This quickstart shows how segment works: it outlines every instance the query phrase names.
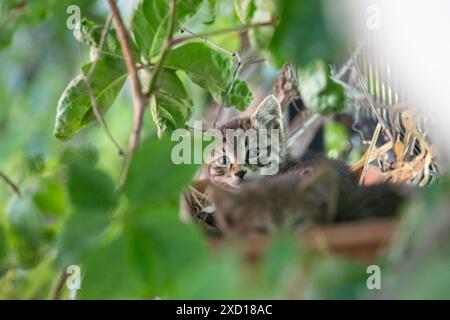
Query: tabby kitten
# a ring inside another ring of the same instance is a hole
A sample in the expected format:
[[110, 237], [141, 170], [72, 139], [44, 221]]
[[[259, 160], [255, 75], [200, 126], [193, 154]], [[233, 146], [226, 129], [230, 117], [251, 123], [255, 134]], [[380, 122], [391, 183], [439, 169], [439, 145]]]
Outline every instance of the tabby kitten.
[[[209, 161], [206, 166], [206, 174], [211, 181], [218, 184], [236, 188], [243, 182], [260, 178], [268, 173], [276, 174], [286, 158], [286, 148], [284, 132], [284, 128], [280, 104], [277, 98], [273, 95], [269, 95], [262, 101], [253, 114], [249, 117], [238, 117], [226, 123], [219, 128], [221, 135], [223, 139], [223, 143], [217, 145]], [[266, 137], [266, 143], [261, 143], [260, 133]], [[251, 132], [257, 135], [247, 134]], [[269, 169], [275, 169], [270, 172]]]
[[[292, 159], [288, 154], [287, 150], [285, 132], [280, 103], [274, 95], [268, 95], [261, 103], [250, 117], [238, 117], [222, 125], [219, 129], [223, 138], [223, 144], [218, 144], [206, 166], [206, 172], [207, 178], [216, 184], [237, 188], [245, 182], [260, 179], [265, 176], [288, 172], [299, 177], [305, 173], [313, 170], [316, 165], [324, 162], [336, 167], [339, 174], [348, 179], [355, 179], [347, 166], [341, 162], [308, 154], [301, 160]], [[252, 130], [267, 135], [266, 143], [261, 143], [260, 138], [255, 142], [252, 135], [244, 134]], [[232, 133], [242, 131], [240, 135], [228, 135], [228, 131]], [[277, 170], [268, 171], [269, 166]], [[276, 130], [277, 135], [273, 134], [272, 129]]]

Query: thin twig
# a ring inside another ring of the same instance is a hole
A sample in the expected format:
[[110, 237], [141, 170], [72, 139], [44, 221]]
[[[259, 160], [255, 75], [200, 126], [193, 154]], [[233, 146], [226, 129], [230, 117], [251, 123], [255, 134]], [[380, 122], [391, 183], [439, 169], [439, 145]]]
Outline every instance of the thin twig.
[[121, 189], [125, 183], [128, 173], [129, 167], [135, 151], [138, 146], [140, 139], [140, 134], [143, 122], [144, 114], [145, 112], [146, 100], [142, 91], [141, 84], [139, 80], [135, 61], [129, 40], [129, 36], [114, 0], [108, 0], [109, 6], [110, 6], [118, 40], [124, 57], [128, 73], [131, 79], [134, 112], [133, 127], [129, 139], [128, 148], [128, 152], [120, 179], [119, 184], [119, 189]]
[[266, 26], [275, 26], [275, 20], [272, 19], [272, 20], [264, 22], [243, 25], [241, 26], [226, 28], [207, 33], [196, 35], [198, 34], [191, 34], [191, 35], [178, 38], [171, 40], [171, 46], [173, 46], [196, 38], [200, 38], [203, 39], [212, 36], [233, 32], [242, 32], [246, 31], [250, 29]]
[[378, 139], [381, 129], [381, 125], [379, 122], [376, 127], [369, 147], [367, 151], [367, 154], [363, 168], [360, 176], [359, 183], [360, 187], [364, 182], [365, 176], [369, 167], [369, 165], [372, 160], [372, 156], [375, 149], [376, 143]]
[[394, 141], [393, 135], [391, 133], [389, 129], [384, 122], [382, 118], [379, 114], [375, 106], [375, 103], [367, 88], [365, 83], [364, 82], [363, 77], [357, 62], [356, 57], [354, 53], [351, 53], [354, 66], [355, 66], [357, 76], [361, 86], [369, 104], [379, 123], [390, 140], [390, 141]]
[[[240, 60], [240, 59], [235, 52], [229, 50], [223, 47], [212, 41], [205, 35], [201, 35], [193, 32], [184, 27], [181, 30], [182, 33], [186, 32], [190, 34], [190, 36], [184, 38], [187, 39], [196, 39], [196, 38], [200, 39], [219, 50], [220, 50], [233, 57], [236, 57], [239, 62]], [[171, 45], [174, 46], [173, 42]]]
[[66, 281], [70, 274], [68, 273], [64, 270], [59, 276], [55, 286], [51, 293], [50, 298], [52, 300], [60, 300], [61, 298], [62, 292], [64, 288], [64, 285]]
[[11, 188], [20, 198], [21, 194], [19, 187], [5, 174], [1, 171], [0, 172], [0, 176]]
[[28, 1], [24, 0], [14, 5], [11, 9], [11, 13], [4, 21], [0, 26], [0, 32], [2, 32], [10, 22], [11, 21], [14, 19], [26, 8], [27, 2]]
[[87, 74], [83, 79], [84, 84], [87, 90], [88, 94], [92, 107], [94, 115], [97, 121], [100, 125], [104, 131], [106, 135], [116, 148], [120, 156], [124, 156], [125, 154], [123, 150], [113, 136], [99, 110], [97, 102], [91, 86], [90, 81], [92, 75], [94, 71], [102, 51], [105, 41], [107, 35], [111, 26], [113, 16], [109, 15], [105, 23], [104, 27], [102, 31], [101, 36], [99, 43], [98, 53], [96, 57], [92, 63]]

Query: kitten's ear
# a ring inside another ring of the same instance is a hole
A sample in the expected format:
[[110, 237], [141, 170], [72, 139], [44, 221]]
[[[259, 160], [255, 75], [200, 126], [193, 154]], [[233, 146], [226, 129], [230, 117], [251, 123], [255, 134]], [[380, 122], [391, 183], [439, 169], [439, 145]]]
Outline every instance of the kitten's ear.
[[269, 95], [262, 101], [255, 111], [251, 117], [251, 121], [256, 128], [263, 129], [283, 129], [283, 122], [280, 101], [273, 95]]
[[215, 213], [217, 221], [219, 228], [223, 231], [227, 231], [235, 227], [235, 224], [239, 221], [238, 210], [236, 210], [245, 200], [238, 190], [231, 190], [228, 188], [213, 184], [210, 184], [209, 189], [211, 190], [212, 200], [215, 209]]
[[330, 165], [321, 165], [320, 167], [314, 169], [299, 181], [297, 185], [296, 191], [298, 195], [298, 199], [302, 199], [308, 206], [310, 217], [315, 223], [325, 223], [333, 221], [337, 212], [338, 191], [338, 176], [335, 168]]

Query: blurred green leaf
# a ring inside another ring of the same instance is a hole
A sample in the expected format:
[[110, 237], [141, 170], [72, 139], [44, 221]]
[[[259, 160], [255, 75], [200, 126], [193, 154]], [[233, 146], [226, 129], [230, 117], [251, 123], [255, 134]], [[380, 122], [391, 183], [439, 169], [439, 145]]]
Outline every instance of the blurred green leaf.
[[341, 44], [338, 37], [329, 30], [324, 15], [324, 1], [310, 0], [299, 1], [281, 0], [276, 2], [279, 13], [279, 22], [276, 28], [269, 48], [272, 55], [277, 66], [281, 67], [287, 61], [291, 61], [300, 65], [304, 65], [316, 59], [324, 59], [328, 62], [335, 60], [342, 50]]
[[177, 214], [178, 210], [178, 206], [159, 206], [151, 205], [139, 209], [134, 215], [133, 219], [126, 225], [124, 233], [129, 242], [130, 258], [131, 263], [135, 266], [135, 272], [141, 276], [143, 281], [147, 287], [146, 292], [151, 295], [160, 295], [165, 292], [173, 285], [175, 274], [183, 273], [185, 269], [190, 269], [190, 265], [196, 265], [206, 257], [206, 244], [200, 235], [200, 231], [193, 225], [184, 224], [180, 222]]
[[41, 214], [35, 205], [30, 194], [25, 194], [20, 197], [14, 195], [7, 210], [7, 222], [9, 226], [9, 237], [19, 263], [26, 267], [31, 267], [38, 263], [41, 256], [41, 251], [42, 237], [44, 228]]
[[[167, 38], [169, 11], [169, 1], [141, 0], [134, 13], [132, 19], [132, 29], [137, 45], [145, 59], [150, 61], [153, 58], [159, 55], [163, 46], [163, 41]], [[177, 32], [189, 18], [194, 15], [201, 5], [202, 0], [177, 0], [176, 5], [174, 25], [174, 31]]]
[[110, 224], [111, 220], [111, 216], [107, 211], [101, 210], [73, 210], [72, 214], [66, 219], [58, 234], [56, 246], [57, 252], [56, 262], [60, 269], [66, 268], [68, 266], [74, 264], [80, 264], [82, 259], [93, 247], [97, 246], [101, 239], [101, 237]]
[[183, 70], [193, 82], [210, 92], [219, 105], [227, 95], [227, 90], [231, 84], [232, 88], [228, 96], [228, 100], [226, 106], [233, 106], [240, 110], [246, 109], [252, 100], [252, 93], [244, 82], [238, 80], [234, 80], [234, 70], [232, 58], [209, 47], [202, 43], [189, 43], [176, 48], [169, 52], [165, 61], [165, 67], [177, 70]]
[[2, 269], [6, 259], [8, 252], [8, 246], [6, 233], [5, 229], [4, 224], [0, 222], [0, 274], [2, 273]]
[[152, 113], [153, 119], [157, 125], [158, 131], [158, 136], [162, 136], [165, 133], [169, 133], [178, 128], [184, 127], [185, 123], [191, 117], [193, 110], [193, 103], [187, 94], [182, 82], [181, 81], [173, 70], [162, 69], [159, 75], [158, 82], [158, 89], [155, 93], [154, 103], [152, 106]]
[[133, 204], [146, 203], [157, 203], [160, 201], [177, 201], [181, 188], [187, 184], [191, 179], [197, 167], [196, 165], [182, 164], [176, 165], [171, 158], [172, 149], [175, 143], [170, 141], [166, 138], [162, 139], [151, 138], [144, 142], [136, 153], [131, 164], [125, 188], [125, 193]]
[[236, 299], [253, 298], [248, 291], [250, 281], [249, 276], [254, 273], [246, 274], [242, 262], [242, 256], [236, 252], [239, 250], [223, 250], [208, 259], [199, 262], [198, 265], [191, 265], [190, 268], [184, 268], [184, 272], [178, 273], [174, 279], [174, 283], [169, 297], [175, 299]]
[[42, 1], [31, 1], [13, 0], [4, 0], [0, 2], [0, 49], [5, 48], [10, 45], [15, 31], [23, 23], [33, 24], [42, 21], [49, 14], [49, 10], [46, 10], [45, 6], [38, 2], [44, 2]]
[[324, 61], [319, 60], [315, 60], [304, 66], [299, 68], [299, 88], [304, 102], [307, 107], [323, 115], [328, 115], [339, 112], [344, 108], [345, 102], [345, 95], [344, 88], [332, 80], [329, 75], [329, 68]]
[[114, 208], [117, 203], [117, 196], [112, 178], [105, 173], [97, 169], [92, 168], [83, 164], [74, 163], [69, 166], [69, 175], [68, 188], [71, 201], [76, 208], [82, 210], [93, 210], [97, 209], [102, 210], [110, 210]]
[[105, 173], [88, 165], [80, 163], [72, 163], [69, 167], [68, 189], [72, 205], [71, 208], [71, 215], [65, 220], [57, 240], [57, 262], [60, 267], [64, 268], [71, 264], [79, 264], [81, 257], [99, 242], [101, 236], [111, 223], [111, 210], [117, 205], [117, 195], [113, 180]]
[[449, 247], [447, 246], [446, 251], [442, 251], [442, 252], [419, 262], [412, 272], [409, 273], [408, 281], [404, 281], [400, 284], [400, 288], [392, 295], [397, 299], [410, 299], [414, 300], [421, 299], [435, 299], [446, 300], [450, 298], [450, 288], [448, 284], [450, 283], [450, 262]]
[[349, 150], [351, 146], [350, 143], [350, 138], [349, 133], [345, 125], [335, 122], [328, 122], [325, 126], [324, 138], [325, 146], [326, 153], [329, 158], [338, 159], [345, 151]]
[[205, 24], [211, 24], [215, 21], [217, 13], [217, 0], [204, 0], [204, 6], [206, 6], [207, 10], [206, 8], [207, 13], [205, 15], [202, 22]]
[[130, 262], [129, 258], [128, 243], [124, 236], [120, 236], [107, 245], [97, 241], [96, 247], [91, 250], [82, 266], [83, 278], [81, 288], [78, 293], [81, 299], [135, 299], [143, 297], [144, 289], [145, 284], [141, 280]]
[[69, 165], [73, 163], [82, 163], [86, 165], [94, 166], [98, 163], [99, 157], [98, 150], [93, 146], [88, 144], [81, 147], [76, 147], [70, 146], [66, 148], [62, 151], [60, 156], [59, 161], [63, 164]]
[[236, 13], [240, 20], [242, 24], [249, 24], [256, 10], [256, 5], [254, 0], [234, 0], [234, 6]]
[[366, 286], [366, 282], [368, 275], [366, 272], [367, 264], [358, 262], [349, 261], [333, 257], [322, 257], [311, 266], [311, 272], [308, 276], [308, 286], [305, 291], [305, 297], [312, 299], [355, 299], [362, 294], [368, 294], [369, 290]]
[[[86, 259], [85, 266], [85, 275], [80, 293], [82, 298], [104, 298], [108, 299], [125, 298], [152, 298], [156, 296], [164, 296], [174, 284], [176, 275], [181, 273], [195, 265], [206, 256], [206, 247], [194, 226], [181, 223], [178, 219], [172, 206], [151, 206], [141, 208], [133, 213], [126, 222], [123, 233], [109, 244], [97, 246]], [[110, 261], [114, 261], [113, 266]]]
[[40, 180], [36, 191], [33, 196], [34, 202], [41, 212], [52, 215], [60, 216], [65, 214], [67, 210], [68, 201], [67, 200], [67, 194], [62, 182], [52, 177], [48, 177]]
[[57, 274], [53, 267], [52, 256], [48, 256], [38, 264], [29, 270], [19, 269], [9, 269], [5, 275], [0, 278], [0, 300], [12, 299], [17, 300], [23, 300], [44, 299], [48, 297], [51, 289], [57, 276]]

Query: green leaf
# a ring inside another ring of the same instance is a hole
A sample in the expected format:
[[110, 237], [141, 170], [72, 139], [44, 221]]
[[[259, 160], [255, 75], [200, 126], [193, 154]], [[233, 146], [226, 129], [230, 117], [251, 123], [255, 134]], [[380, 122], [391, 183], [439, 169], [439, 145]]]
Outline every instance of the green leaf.
[[222, 53], [217, 51], [202, 43], [188, 43], [170, 51], [165, 61], [165, 67], [177, 70], [183, 70], [193, 82], [210, 92], [215, 100], [220, 104], [226, 96], [228, 87], [232, 84], [232, 88], [228, 96], [228, 102], [225, 106], [233, 106], [240, 110], [244, 110], [248, 106], [252, 99], [252, 94], [244, 82], [237, 80], [233, 82], [235, 69], [233, 65], [232, 57], [229, 57]]
[[[91, 64], [87, 64], [82, 67], [83, 73], [72, 80], [62, 94], [58, 103], [54, 134], [59, 140], [66, 140], [70, 139], [82, 128], [95, 119], [87, 89], [83, 80], [84, 77], [89, 71]], [[127, 77], [127, 71], [123, 60], [105, 56], [99, 59], [90, 80], [90, 85], [98, 107], [100, 114], [104, 114], [114, 102], [124, 84]]]
[[205, 14], [202, 22], [205, 24], [211, 24], [215, 21], [217, 13], [216, 14], [217, 8], [217, 1], [215, 0], [204, 0], [204, 4], [206, 7], [206, 11], [207, 13]]
[[309, 279], [307, 288], [305, 288], [307, 295], [313, 299], [357, 299], [359, 292], [368, 292], [366, 282], [368, 275], [366, 271], [367, 265], [363, 263], [355, 261], [339, 259], [334, 257], [327, 257], [316, 261], [311, 267], [311, 271], [308, 277]]
[[[277, 20], [276, 18], [278, 14], [278, 3], [271, 0], [244, 0], [240, 1], [235, 1], [235, 9], [242, 23], [247, 24], [253, 24], [264, 23]], [[275, 26], [270, 25], [248, 29], [248, 34], [251, 45], [255, 48], [260, 50], [264, 50], [268, 48], [270, 44], [275, 31]]]
[[251, 20], [256, 10], [256, 5], [254, 0], [234, 0], [234, 5], [235, 11], [240, 20], [242, 24], [247, 24], [251, 23]]
[[307, 107], [323, 115], [327, 115], [339, 112], [344, 108], [345, 102], [345, 95], [344, 88], [340, 85], [334, 82], [330, 77], [330, 71], [328, 66], [322, 60], [316, 60], [311, 62], [307, 65], [299, 68], [299, 88], [304, 102]]
[[8, 252], [8, 246], [5, 228], [3, 223], [0, 222], [0, 274], [1, 274], [3, 266], [7, 256]]
[[238, 79], [236, 79], [233, 85], [233, 87], [230, 93], [228, 98], [229, 102], [226, 105], [233, 106], [238, 109], [238, 110], [243, 111], [251, 104], [253, 97], [253, 96], [246, 83]]
[[333, 30], [329, 30], [325, 19], [323, 7], [323, 1], [311, 0], [298, 1], [284, 0], [277, 1], [277, 6], [279, 13], [279, 22], [276, 28], [269, 48], [276, 64], [280, 67], [287, 61], [294, 62], [303, 65], [308, 63], [314, 59], [324, 59], [329, 62], [335, 59], [344, 48], [338, 36], [332, 33]]
[[84, 164], [76, 163], [71, 163], [69, 167], [68, 189], [72, 205], [71, 208], [71, 215], [65, 220], [61, 231], [58, 236], [57, 243], [58, 253], [57, 258], [57, 262], [61, 268], [66, 267], [71, 264], [76, 264], [80, 263], [79, 259], [95, 245], [99, 240], [101, 235], [109, 225], [111, 221], [111, 210], [117, 205], [115, 186], [113, 180], [105, 173]]
[[[167, 38], [169, 11], [169, 1], [142, 0], [135, 10], [132, 19], [132, 29], [138, 47], [144, 57], [148, 60], [159, 55], [163, 46], [163, 41]], [[176, 6], [174, 24], [175, 32], [179, 30], [186, 21], [197, 12], [203, 0], [176, 0]]]
[[145, 203], [154, 203], [160, 201], [177, 201], [181, 188], [187, 184], [191, 179], [196, 169], [196, 165], [184, 164], [175, 165], [171, 157], [172, 150], [175, 143], [165, 139], [161, 139], [151, 138], [144, 142], [136, 153], [132, 161], [129, 171], [125, 187], [125, 193], [134, 205]]
[[74, 163], [69, 166], [69, 175], [68, 188], [71, 201], [76, 208], [87, 210], [93, 210], [97, 209], [102, 210], [110, 210], [114, 208], [117, 203], [116, 197], [117, 196], [114, 183], [111, 177], [101, 171], [82, 164]]
[[98, 150], [92, 145], [88, 144], [81, 147], [67, 146], [62, 152], [58, 160], [63, 164], [69, 165], [72, 163], [80, 162], [86, 165], [94, 166], [98, 163], [99, 157]]
[[108, 244], [97, 243], [96, 247], [89, 253], [82, 264], [83, 280], [78, 294], [81, 299], [132, 299], [143, 298], [144, 284], [139, 278], [129, 261], [128, 242], [123, 236], [120, 236]]
[[52, 215], [59, 216], [64, 215], [67, 210], [67, 196], [66, 191], [64, 187], [61, 182], [54, 178], [43, 178], [39, 183], [33, 197], [34, 202], [41, 212]]
[[143, 282], [147, 284], [147, 293], [154, 295], [158, 295], [167, 290], [168, 286], [173, 285], [174, 276], [181, 273], [192, 265], [194, 265], [206, 257], [206, 246], [197, 228], [193, 225], [184, 224], [180, 222], [177, 213], [179, 208], [173, 205], [165, 206], [159, 206], [151, 205], [147, 207], [141, 208], [136, 212], [133, 220], [125, 228], [124, 233], [129, 242], [130, 258], [135, 267], [136, 271], [142, 278]]
[[16, 257], [20, 264], [26, 267], [31, 267], [38, 263], [42, 253], [40, 246], [42, 243], [42, 237], [44, 228], [41, 214], [35, 205], [30, 194], [26, 193], [20, 197], [14, 195], [7, 209], [7, 220], [9, 227], [9, 238], [16, 254]]
[[65, 221], [58, 235], [56, 243], [57, 254], [56, 261], [59, 268], [63, 269], [72, 264], [80, 264], [83, 257], [94, 247], [99, 243], [102, 235], [109, 226], [111, 221], [111, 216], [107, 211], [98, 209], [96, 210], [73, 210], [72, 214]]
[[[84, 43], [91, 47], [91, 52], [95, 56], [90, 58], [93, 61], [98, 52], [100, 42], [104, 26], [95, 24], [94, 22], [87, 19], [83, 18], [80, 23], [80, 28], [74, 29], [74, 36], [79, 42]], [[106, 56], [105, 55], [116, 58], [121, 60], [123, 57], [119, 41], [118, 41], [115, 30], [110, 29], [107, 35], [106, 35], [102, 49], [102, 56]], [[136, 52], [134, 45], [132, 49]]]
[[349, 150], [351, 147], [350, 143], [350, 139], [347, 127], [343, 124], [336, 122], [328, 122], [324, 127], [324, 138], [326, 154], [330, 158], [338, 159], [344, 152]]
[[206, 257], [206, 247], [200, 236], [199, 232], [194, 226], [181, 223], [176, 216], [176, 207], [170, 206], [152, 206], [142, 207], [128, 219], [122, 234], [108, 244], [101, 244], [94, 248], [86, 258], [83, 264], [85, 274], [80, 292], [80, 298], [97, 299], [152, 298], [156, 296], [166, 296], [174, 282], [176, 276], [196, 265]]
[[152, 117], [158, 128], [158, 136], [161, 136], [165, 133], [169, 133], [178, 128], [184, 127], [185, 123], [191, 117], [193, 110], [193, 104], [186, 91], [181, 81], [173, 70], [166, 69], [162, 69], [159, 75], [158, 82], [158, 89], [155, 94], [154, 104], [152, 106]]

